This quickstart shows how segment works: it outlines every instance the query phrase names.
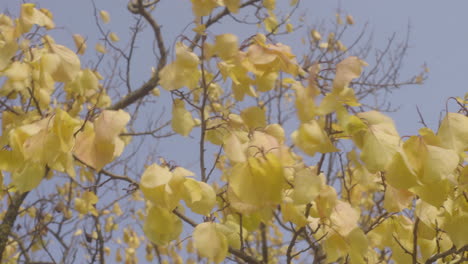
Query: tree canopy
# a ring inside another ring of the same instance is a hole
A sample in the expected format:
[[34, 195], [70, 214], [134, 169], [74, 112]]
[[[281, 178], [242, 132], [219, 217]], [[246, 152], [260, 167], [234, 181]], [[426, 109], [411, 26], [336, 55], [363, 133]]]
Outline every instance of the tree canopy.
[[[127, 37], [121, 38], [107, 26], [112, 14], [95, 6], [96, 29], [101, 37], [92, 56], [86, 35], [70, 34], [76, 46], [66, 46], [53, 36], [57, 28], [49, 10], [32, 3], [21, 4], [19, 14], [0, 14], [0, 192], [3, 202], [0, 208], [0, 260], [6, 263], [147, 263], [222, 263], [462, 263], [468, 260], [468, 94], [446, 100], [458, 111], [445, 113], [437, 129], [422, 125], [417, 135], [401, 136], [386, 111], [391, 110], [384, 94], [406, 85], [422, 84], [428, 72], [424, 71], [406, 79], [400, 79], [400, 66], [406, 52], [406, 44], [394, 46], [394, 42], [373, 57], [367, 46], [365, 26], [348, 45], [343, 35], [357, 25], [351, 15], [337, 14], [336, 21], [328, 27], [313, 27], [300, 23], [299, 0], [280, 3], [273, 0], [184, 0], [192, 9], [192, 16], [180, 35], [171, 43], [164, 34], [161, 21], [154, 14], [166, 0], [132, 0], [126, 7], [134, 20]], [[134, 80], [137, 52], [156, 58], [145, 80]], [[307, 49], [301, 57], [281, 39], [300, 29], [308, 33], [302, 40]], [[180, 160], [167, 159], [156, 147], [166, 142], [177, 153], [191, 156], [198, 164], [184, 164]], [[248, 36], [235, 35], [223, 29], [222, 21], [253, 29], [255, 34]], [[138, 50], [139, 35], [150, 32], [155, 50]]]

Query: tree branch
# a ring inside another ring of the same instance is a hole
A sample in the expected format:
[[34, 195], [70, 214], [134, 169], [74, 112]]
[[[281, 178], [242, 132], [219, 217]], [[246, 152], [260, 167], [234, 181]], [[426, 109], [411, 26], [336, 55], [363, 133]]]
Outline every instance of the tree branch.
[[6, 213], [0, 226], [0, 263], [2, 260], [3, 254], [7, 244], [8, 240], [17, 217], [19, 209], [29, 192], [25, 192], [23, 193], [17, 193], [12, 197]]
[[161, 27], [156, 21], [146, 10], [142, 2], [142, 0], [138, 0], [137, 13], [144, 17], [146, 21], [150, 24], [154, 32], [160, 55], [159, 62], [156, 70], [152, 77], [138, 89], [129, 93], [122, 99], [113, 105], [108, 109], [112, 110], [116, 110], [123, 109], [130, 105], [134, 103], [148, 94], [156, 87], [159, 81], [159, 73], [166, 64], [167, 60], [167, 53], [161, 31]]

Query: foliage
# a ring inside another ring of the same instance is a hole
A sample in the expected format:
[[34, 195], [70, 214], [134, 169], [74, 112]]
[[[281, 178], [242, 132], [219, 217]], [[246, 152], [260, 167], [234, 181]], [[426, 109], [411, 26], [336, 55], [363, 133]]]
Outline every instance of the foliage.
[[[316, 28], [310, 31], [309, 46], [316, 55], [307, 56], [300, 63], [289, 46], [275, 41], [275, 37], [295, 31], [289, 16], [278, 18], [275, 0], [223, 0], [192, 0], [194, 38], [183, 37], [174, 45], [175, 57], [170, 60], [160, 25], [151, 13], [161, 1], [131, 1], [128, 8], [137, 19], [137, 25], [147, 22], [154, 36], [159, 55], [151, 77], [136, 90], [129, 81], [132, 54], [139, 28], [135, 27], [128, 51], [115, 46], [120, 38], [113, 32], [106, 33], [101, 26], [111, 20], [109, 12], [100, 10], [98, 26], [105, 40], [95, 48], [101, 61], [111, 49], [127, 61], [126, 78], [119, 97], [95, 67], [83, 67], [79, 55], [86, 54], [86, 38], [73, 34], [76, 51], [57, 43], [49, 33], [55, 26], [50, 12], [33, 4], [23, 4], [18, 18], [0, 14], [1, 137], [0, 167], [3, 201], [0, 231], [0, 259], [9, 263], [45, 260], [72, 264], [82, 254], [90, 262], [103, 262], [112, 255], [117, 262], [136, 263], [144, 254], [147, 261], [195, 262], [194, 258], [204, 258], [210, 262], [287, 263], [302, 260], [308, 263], [434, 263], [460, 263], [468, 259], [468, 155], [468, 96], [454, 99], [460, 111], [446, 114], [436, 132], [427, 127], [420, 128], [419, 135], [400, 137], [391, 118], [364, 103], [367, 96], [402, 85], [420, 83], [424, 78], [424, 73], [402, 83], [376, 82], [378, 61], [370, 73], [364, 70], [369, 65], [338, 39], [343, 31], [331, 32], [325, 42]], [[128, 149], [140, 139], [146, 145], [152, 137], [163, 141], [170, 137], [189, 138], [197, 144], [199, 169], [195, 172], [163, 158], [147, 157], [144, 168], [136, 166], [132, 159], [146, 159]], [[207, 30], [227, 15], [234, 17], [250, 7], [265, 31], [242, 41], [234, 34], [214, 34]], [[159, 97], [170, 98], [172, 113], [166, 122], [160, 122], [146, 132], [136, 132], [139, 109]], [[397, 76], [399, 62], [391, 59], [389, 70], [382, 76]], [[338, 31], [354, 24], [352, 16], [346, 16], [346, 23], [338, 16]], [[299, 1], [290, 1], [292, 11], [297, 9]]]

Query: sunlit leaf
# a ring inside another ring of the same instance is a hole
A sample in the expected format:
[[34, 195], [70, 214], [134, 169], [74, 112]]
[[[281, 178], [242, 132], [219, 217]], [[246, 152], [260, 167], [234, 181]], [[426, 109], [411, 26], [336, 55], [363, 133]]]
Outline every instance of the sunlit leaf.
[[226, 236], [221, 232], [219, 227], [217, 223], [212, 223], [208, 222], [206, 223], [202, 223], [196, 226], [193, 233], [193, 237], [194, 245], [200, 255], [200, 256], [208, 258], [211, 262], [219, 263], [223, 261], [226, 257], [228, 252], [228, 244]]
[[175, 215], [170, 211], [164, 208], [157, 206], [153, 206], [148, 210], [148, 214], [144, 222], [143, 229], [144, 233], [151, 241], [157, 245], [165, 245], [171, 241], [177, 239], [182, 231], [182, 221]]
[[177, 99], [173, 101], [172, 116], [172, 120], [171, 122], [173, 130], [177, 133], [183, 136], [188, 136], [192, 130], [196, 123], [191, 114], [188, 110], [185, 109], [185, 102], [179, 99]]

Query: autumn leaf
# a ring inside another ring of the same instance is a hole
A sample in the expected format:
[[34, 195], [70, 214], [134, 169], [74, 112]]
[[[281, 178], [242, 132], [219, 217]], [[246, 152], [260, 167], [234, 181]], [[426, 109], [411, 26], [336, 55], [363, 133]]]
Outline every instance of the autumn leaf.
[[125, 143], [119, 136], [123, 131], [130, 118], [129, 114], [121, 110], [116, 111], [104, 110], [92, 124], [88, 123], [84, 126], [84, 130], [78, 133], [76, 137], [76, 143], [74, 153], [81, 161], [99, 171], [107, 164], [122, 153]]
[[208, 258], [208, 260], [213, 262], [218, 263], [222, 262], [226, 257], [228, 252], [228, 244], [226, 236], [221, 232], [219, 227], [217, 223], [212, 223], [208, 222], [206, 223], [202, 223], [196, 226], [193, 235], [194, 245], [200, 255], [200, 256]]
[[186, 46], [181, 43], [176, 43], [176, 60], [172, 63], [166, 66], [159, 72], [160, 84], [164, 89], [169, 91], [179, 89], [185, 86], [191, 89], [196, 87], [198, 83], [199, 79], [201, 75], [198, 70], [198, 66], [200, 61], [197, 55], [189, 50]]
[[182, 223], [180, 219], [170, 211], [168, 209], [157, 206], [153, 206], [149, 209], [143, 226], [143, 230], [145, 234], [151, 241], [157, 245], [165, 245], [171, 241], [176, 239], [182, 231]]
[[298, 130], [294, 131], [291, 137], [295, 145], [296, 145], [303, 151], [310, 156], [314, 156], [317, 152], [324, 153], [335, 152], [339, 150], [332, 144], [330, 139], [325, 132], [320, 126], [316, 120], [313, 120], [306, 123], [301, 124]]
[[177, 133], [183, 136], [188, 136], [193, 128], [196, 124], [196, 123], [191, 114], [189, 111], [185, 109], [185, 102], [179, 99], [175, 99], [173, 103], [172, 114], [172, 120], [171, 122], [173, 130]]

